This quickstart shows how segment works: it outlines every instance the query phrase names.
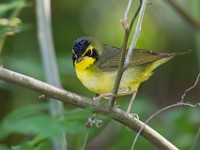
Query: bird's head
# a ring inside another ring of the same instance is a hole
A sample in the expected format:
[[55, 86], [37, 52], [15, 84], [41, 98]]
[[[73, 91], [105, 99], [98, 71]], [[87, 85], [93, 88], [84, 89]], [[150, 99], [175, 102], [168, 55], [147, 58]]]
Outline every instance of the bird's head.
[[99, 40], [89, 37], [81, 37], [74, 41], [73, 49], [72, 50], [73, 54], [72, 55], [73, 65], [76, 66], [76, 65], [83, 68], [86, 68], [93, 64], [98, 60], [100, 55], [101, 55], [102, 51], [101, 44]]

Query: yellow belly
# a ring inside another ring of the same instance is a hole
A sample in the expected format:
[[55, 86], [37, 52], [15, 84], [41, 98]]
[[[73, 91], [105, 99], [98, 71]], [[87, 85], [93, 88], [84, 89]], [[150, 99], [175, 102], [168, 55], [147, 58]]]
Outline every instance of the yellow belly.
[[[77, 76], [79, 79], [83, 84], [83, 85], [91, 91], [97, 94], [110, 93], [112, 92], [113, 87], [117, 71], [103, 72], [94, 67], [92, 67], [84, 70], [76, 69], [75, 68]], [[141, 82], [147, 80], [152, 73], [152, 67], [141, 67], [137, 66], [126, 70], [123, 75], [122, 78], [119, 89], [119, 92], [124, 90], [125, 89], [130, 89], [128, 90], [130, 91], [125, 94], [121, 94], [124, 95], [130, 94], [137, 90]]]
[[[82, 83], [87, 88], [91, 91], [97, 94], [111, 93], [113, 88], [117, 71], [105, 71], [100, 70], [94, 65], [90, 65], [91, 60], [87, 59], [87, 60], [80, 62], [82, 63], [75, 64], [75, 69], [77, 76]], [[129, 89], [129, 91], [125, 94], [121, 94], [124, 95], [130, 94], [137, 90], [140, 84], [144, 81], [148, 79], [152, 74], [154, 69], [158, 67], [160, 65], [172, 58], [164, 58], [160, 60], [159, 60], [149, 63], [137, 66], [131, 67], [128, 68], [124, 73], [121, 80], [118, 92], [120, 92], [124, 90], [125, 89]], [[88, 61], [90, 62], [85, 62]]]

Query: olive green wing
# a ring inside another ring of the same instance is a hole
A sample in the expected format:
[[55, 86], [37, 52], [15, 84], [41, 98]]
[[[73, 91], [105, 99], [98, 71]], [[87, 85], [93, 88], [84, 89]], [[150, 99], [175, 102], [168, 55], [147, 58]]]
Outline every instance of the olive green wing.
[[132, 57], [131, 55], [130, 65], [141, 65], [152, 62], [162, 59], [167, 58], [171, 58], [175, 56], [176, 55], [178, 54], [176, 53], [157, 53], [152, 51], [139, 49], [135, 49], [133, 52]]
[[[111, 47], [107, 45], [106, 45], [103, 52], [103, 57], [101, 56], [100, 58], [95, 64], [98, 68], [104, 71], [112, 71], [117, 70], [119, 64], [121, 51], [120, 48], [115, 47]], [[165, 58], [170, 58], [178, 54], [176, 53], [156, 53], [148, 50], [136, 49], [133, 52], [133, 53], [130, 60], [130, 66], [136, 66], [141, 65]]]

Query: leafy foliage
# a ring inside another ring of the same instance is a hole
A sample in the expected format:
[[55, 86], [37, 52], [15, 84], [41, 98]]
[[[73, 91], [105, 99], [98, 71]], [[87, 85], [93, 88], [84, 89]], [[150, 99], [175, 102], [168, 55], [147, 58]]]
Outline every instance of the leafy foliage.
[[4, 3], [0, 5], [0, 35], [4, 34], [8, 32], [17, 32], [17, 31], [19, 32], [22, 27], [18, 25], [21, 24], [21, 20], [18, 18], [16, 18], [18, 14], [21, 9], [28, 6], [28, 2], [27, 4], [25, 0], [15, 0], [17, 1], [12, 1], [8, 3]]
[[34, 105], [26, 106], [19, 108], [16, 110], [7, 115], [1, 122], [0, 127], [0, 141], [8, 137], [14, 133], [16, 133], [27, 136], [31, 136], [32, 141], [22, 142], [25, 143], [20, 146], [16, 146], [14, 149], [25, 149], [31, 146], [37, 145], [37, 144], [42, 142], [46, 142], [45, 139], [47, 139], [56, 138], [58, 141], [62, 139], [61, 130], [64, 130], [66, 134], [75, 134], [80, 132], [83, 131], [85, 127], [84, 122], [87, 122], [86, 121], [90, 114], [86, 111], [82, 110], [74, 110], [65, 112], [64, 118], [51, 117], [47, 112], [48, 112], [48, 105], [46, 104], [36, 104]]

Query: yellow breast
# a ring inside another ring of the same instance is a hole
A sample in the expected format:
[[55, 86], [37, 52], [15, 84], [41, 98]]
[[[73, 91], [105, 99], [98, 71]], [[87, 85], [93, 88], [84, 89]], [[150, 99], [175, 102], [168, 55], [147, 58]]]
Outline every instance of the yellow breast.
[[[87, 88], [91, 91], [97, 94], [110, 93], [112, 92], [113, 87], [117, 71], [103, 71], [99, 69], [93, 64], [95, 60], [93, 58], [89, 57], [86, 59], [84, 59], [78, 63], [75, 62], [75, 69], [77, 76], [82, 83]], [[137, 90], [141, 82], [145, 81], [146, 80], [152, 75], [152, 71], [158, 66], [158, 62], [156, 60], [155, 62], [141, 66], [136, 66], [128, 68], [124, 73], [122, 77], [119, 89], [119, 91], [127, 88], [132, 89], [127, 94], [131, 94], [132, 92]], [[127, 95], [126, 94], [122, 94], [125, 95]]]
[[[82, 62], [82, 61], [77, 64], [75, 64], [75, 69], [77, 76], [82, 83], [83, 83], [83, 85], [91, 91], [97, 94], [110, 93], [112, 92], [113, 87], [117, 71], [109, 71], [104, 72], [100, 70], [94, 65], [93, 65], [89, 67], [86, 64], [91, 63], [92, 60], [87, 59], [89, 60], [82, 60], [85, 62]], [[131, 88], [131, 89], [128, 94], [132, 93], [133, 91], [137, 90], [138, 87], [141, 81], [142, 80], [144, 80], [144, 78], [142, 79], [140, 75], [139, 77], [138, 74], [140, 71], [140, 70], [136, 68], [134, 69], [128, 69], [124, 74], [121, 81], [119, 90], [120, 92], [120, 89]]]
[[79, 63], [75, 63], [75, 70], [78, 78], [83, 84], [83, 85], [91, 91], [97, 94], [106, 93], [110, 92], [112, 89], [113, 84], [113, 80], [110, 80], [115, 78], [115, 73], [113, 72], [103, 72], [98, 69], [95, 65], [90, 65], [94, 63], [94, 59], [90, 57], [86, 58], [88, 59], [84, 59], [80, 62]]

